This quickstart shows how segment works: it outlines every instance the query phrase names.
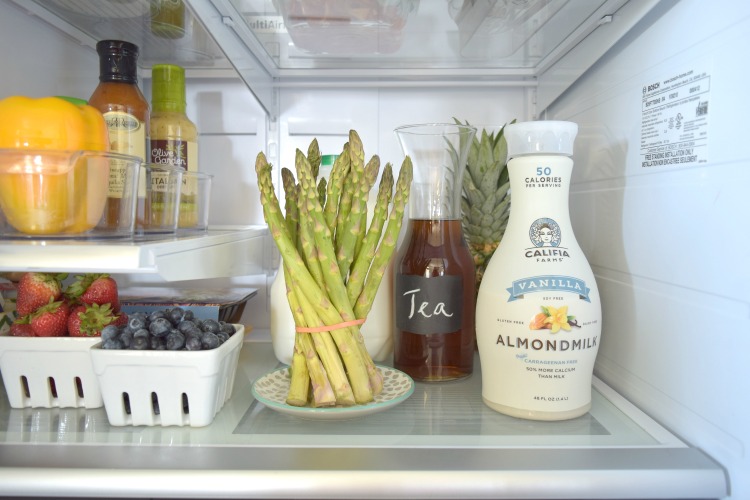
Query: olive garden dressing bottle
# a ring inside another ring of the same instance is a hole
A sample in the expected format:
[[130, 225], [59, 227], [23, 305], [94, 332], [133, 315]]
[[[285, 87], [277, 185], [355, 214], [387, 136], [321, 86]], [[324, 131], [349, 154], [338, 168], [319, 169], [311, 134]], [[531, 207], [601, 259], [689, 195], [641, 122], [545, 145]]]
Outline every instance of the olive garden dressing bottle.
[[[152, 101], [150, 154], [150, 163], [178, 167], [189, 172], [198, 172], [198, 134], [196, 126], [186, 115], [185, 71], [181, 66], [168, 64], [157, 64], [152, 67]], [[183, 180], [183, 187], [180, 204], [179, 227], [184, 228], [197, 226], [197, 200], [198, 188], [196, 179], [192, 177]]]

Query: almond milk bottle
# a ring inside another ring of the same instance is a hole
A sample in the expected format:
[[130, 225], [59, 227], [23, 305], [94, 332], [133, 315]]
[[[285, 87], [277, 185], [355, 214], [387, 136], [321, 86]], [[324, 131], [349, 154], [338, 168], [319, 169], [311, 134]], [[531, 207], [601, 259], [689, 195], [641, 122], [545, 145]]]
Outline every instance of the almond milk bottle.
[[539, 420], [558, 420], [574, 418], [587, 412], [591, 405], [591, 380], [601, 332], [601, 306], [594, 275], [573, 234], [568, 211], [568, 199], [573, 163], [572, 156], [577, 127], [576, 123], [555, 121], [536, 121], [508, 125], [505, 130], [508, 147], [508, 165], [513, 201], [508, 225], [500, 245], [491, 259], [478, 293], [476, 315], [477, 340], [481, 364], [483, 401], [493, 410], [516, 417]]

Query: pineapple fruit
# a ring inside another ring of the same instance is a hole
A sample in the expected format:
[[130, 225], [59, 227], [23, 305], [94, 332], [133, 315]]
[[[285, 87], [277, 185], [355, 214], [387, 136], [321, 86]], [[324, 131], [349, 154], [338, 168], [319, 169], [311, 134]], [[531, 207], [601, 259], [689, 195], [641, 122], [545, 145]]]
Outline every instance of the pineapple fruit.
[[[464, 235], [475, 263], [476, 271], [476, 289], [478, 290], [487, 265], [501, 240], [508, 222], [510, 207], [509, 177], [506, 163], [507, 159], [507, 145], [503, 127], [498, 131], [479, 130], [471, 145], [463, 178], [461, 209]], [[457, 124], [461, 123], [454, 118]]]

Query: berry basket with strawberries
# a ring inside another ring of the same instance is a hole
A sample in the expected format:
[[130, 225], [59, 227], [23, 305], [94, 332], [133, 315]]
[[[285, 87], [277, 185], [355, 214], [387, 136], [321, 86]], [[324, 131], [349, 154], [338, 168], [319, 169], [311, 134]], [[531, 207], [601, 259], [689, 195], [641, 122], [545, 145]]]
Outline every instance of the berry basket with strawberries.
[[93, 371], [90, 353], [91, 347], [100, 341], [99, 334], [105, 325], [121, 323], [127, 317], [119, 312], [116, 283], [107, 275], [85, 275], [77, 277], [67, 289], [62, 289], [66, 274], [29, 272], [22, 275], [17, 286], [15, 319], [6, 335], [0, 336], [0, 370], [11, 407], [16, 408], [59, 408], [74, 407], [97, 408], [104, 405], [96, 376]]
[[[117, 295], [116, 283], [106, 275], [80, 275], [67, 290], [62, 287], [67, 274], [29, 272], [22, 275], [17, 286], [15, 319], [7, 335], [0, 336], [0, 371], [11, 408], [100, 408], [103, 404], [99, 384], [93, 371], [89, 351], [99, 340], [98, 333], [104, 325], [124, 320], [124, 316], [119, 313], [119, 304], [110, 298]], [[107, 288], [107, 298], [100, 294], [100, 290]], [[86, 313], [86, 319], [79, 319], [79, 313]], [[68, 328], [75, 322], [75, 329]]]

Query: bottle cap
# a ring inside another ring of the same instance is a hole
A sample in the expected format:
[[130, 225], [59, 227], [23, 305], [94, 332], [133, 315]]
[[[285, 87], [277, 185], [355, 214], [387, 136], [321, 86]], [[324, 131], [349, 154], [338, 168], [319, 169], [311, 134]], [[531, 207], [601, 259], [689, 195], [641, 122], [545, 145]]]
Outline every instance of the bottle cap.
[[176, 65], [166, 64], [158, 64], [153, 66], [152, 71], [152, 111], [164, 111], [185, 112], [186, 106], [185, 83], [185, 73], [182, 67]]
[[337, 154], [330, 154], [326, 155], [322, 155], [320, 164], [319, 173], [318, 172], [319, 177], [329, 179], [334, 164], [339, 155]]
[[100, 81], [107, 82], [137, 83], [137, 61], [139, 50], [135, 44], [129, 42], [117, 40], [102, 40], [97, 43], [96, 48], [100, 61]]
[[579, 127], [576, 123], [565, 121], [530, 121], [510, 124], [505, 127], [504, 133], [508, 146], [508, 158], [525, 155], [538, 154], [560, 154], [572, 156], [574, 141]]

